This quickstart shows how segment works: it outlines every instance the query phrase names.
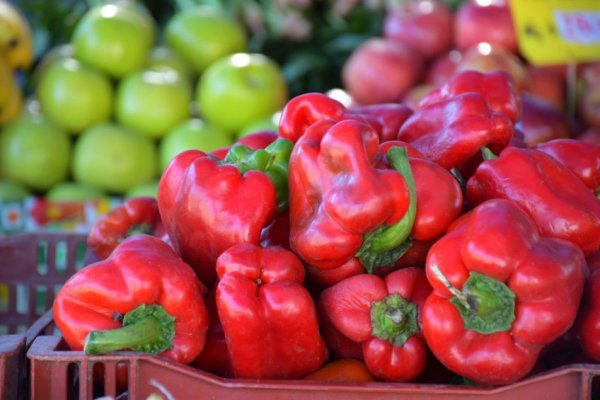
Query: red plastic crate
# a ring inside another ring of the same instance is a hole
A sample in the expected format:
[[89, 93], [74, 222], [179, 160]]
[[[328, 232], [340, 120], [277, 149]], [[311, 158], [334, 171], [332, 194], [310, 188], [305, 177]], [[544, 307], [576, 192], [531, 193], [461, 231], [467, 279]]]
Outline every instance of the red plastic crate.
[[[292, 380], [259, 380], [222, 378], [206, 372], [156, 356], [133, 352], [119, 352], [108, 355], [86, 356], [83, 352], [70, 351], [64, 341], [58, 336], [43, 335], [36, 338], [27, 354], [30, 361], [31, 400], [76, 398], [91, 399], [107, 395], [113, 398], [146, 399], [153, 394], [164, 399], [186, 399], [190, 398], [240, 400], [401, 400], [433, 399], [456, 400], [477, 399], [502, 400], [507, 399], [590, 400], [594, 399], [592, 388], [596, 378], [600, 373], [600, 365], [590, 364], [573, 364], [535, 375], [513, 384], [495, 388], [467, 386], [373, 382], [356, 384]], [[117, 385], [117, 365], [124, 365], [128, 374], [128, 387], [119, 389]], [[42, 325], [52, 323], [50, 312], [38, 322]]]
[[23, 387], [26, 377], [25, 354], [26, 337], [23, 335], [5, 335], [0, 337], [0, 381], [2, 384], [0, 387], [0, 399], [11, 400], [15, 400], [19, 398], [20, 391]]
[[53, 327], [47, 323], [36, 323], [45, 312], [50, 309], [56, 293], [69, 276], [86, 264], [86, 235], [79, 233], [24, 233], [0, 238], [0, 399], [26, 399], [29, 385], [28, 381], [26, 352], [34, 339], [41, 334], [51, 334]]
[[63, 283], [76, 271], [86, 264], [86, 235], [81, 233], [52, 233], [25, 233], [12, 236], [7, 236], [0, 239], [0, 334], [24, 334], [31, 325], [51, 307], [55, 295]]

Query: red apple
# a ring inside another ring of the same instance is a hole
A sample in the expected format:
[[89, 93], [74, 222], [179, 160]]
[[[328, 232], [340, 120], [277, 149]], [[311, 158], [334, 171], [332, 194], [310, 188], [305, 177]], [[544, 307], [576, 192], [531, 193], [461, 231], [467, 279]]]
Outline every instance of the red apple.
[[454, 18], [452, 13], [446, 4], [439, 0], [410, 0], [412, 1], [398, 3], [391, 7], [387, 12], [384, 19], [383, 32], [385, 37], [407, 45], [419, 52], [427, 59], [432, 59], [446, 52], [453, 46], [453, 30]]
[[454, 32], [455, 46], [459, 49], [465, 49], [482, 42], [501, 45], [509, 51], [515, 54], [518, 54], [518, 44], [513, 20], [507, 0], [471, 0], [463, 3], [459, 8], [455, 16], [454, 23]]
[[400, 102], [408, 91], [419, 79], [423, 68], [424, 62], [423, 56], [405, 45], [386, 38], [374, 37], [367, 40], [352, 53], [342, 68], [342, 79], [346, 90], [357, 103], [362, 105], [392, 102]]
[[438, 86], [431, 84], [420, 84], [412, 87], [403, 99], [403, 103], [412, 110], [416, 110], [418, 107], [418, 105], [422, 98]]
[[427, 83], [435, 85], [442, 85], [455, 73], [461, 61], [463, 56], [461, 51], [454, 49], [438, 57], [432, 61], [428, 69], [427, 74], [424, 80]]
[[523, 132], [526, 144], [531, 147], [550, 140], [560, 138], [568, 138], [572, 135], [568, 119], [567, 119], [563, 110], [544, 100], [531, 94], [523, 92], [521, 95], [522, 108], [521, 119], [515, 126]]
[[564, 109], [566, 97], [566, 87], [565, 80], [557, 72], [550, 68], [528, 65], [527, 68], [529, 77], [525, 91], [533, 94], [551, 103], [560, 109]]
[[465, 70], [476, 70], [482, 72], [504, 71], [512, 76], [515, 90], [520, 91], [526, 87], [529, 78], [526, 67], [523, 61], [500, 45], [492, 45], [488, 43], [480, 43], [463, 51], [463, 55], [457, 66], [457, 72]]

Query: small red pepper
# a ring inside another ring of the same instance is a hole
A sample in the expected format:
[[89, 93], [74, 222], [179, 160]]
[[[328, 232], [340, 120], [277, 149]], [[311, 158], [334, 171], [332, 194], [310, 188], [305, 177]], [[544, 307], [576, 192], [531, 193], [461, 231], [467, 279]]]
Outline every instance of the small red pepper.
[[98, 258], [103, 259], [107, 258], [117, 245], [122, 242], [125, 238], [137, 233], [145, 233], [160, 237], [164, 232], [158, 208], [158, 204], [156, 199], [152, 197], [133, 197], [126, 200], [121, 204], [113, 208], [98, 219], [92, 227], [87, 239], [87, 246]]
[[317, 311], [313, 300], [307, 289], [303, 286], [304, 276], [304, 267], [301, 262], [292, 252], [276, 246], [263, 248], [249, 243], [244, 243], [229, 248], [217, 259], [217, 270], [219, 279], [216, 289], [216, 303], [218, 313], [226, 340], [234, 376], [238, 378], [298, 378], [317, 369], [328, 360], [328, 348], [320, 335]]
[[292, 144], [284, 139], [278, 139], [264, 149], [253, 150], [246, 146], [238, 145], [231, 148], [224, 161], [197, 150], [189, 150], [178, 155], [173, 159], [163, 174], [159, 184], [158, 203], [164, 226], [173, 244], [184, 260], [192, 266], [205, 285], [211, 285], [216, 281], [215, 263], [218, 256], [230, 246], [240, 243], [259, 243], [263, 229], [272, 222], [277, 213], [286, 209], [288, 200], [287, 167]]
[[497, 157], [492, 154], [487, 155], [488, 160], [481, 163], [467, 183], [466, 195], [470, 203], [475, 205], [492, 198], [503, 198], [515, 202], [533, 218], [543, 235], [569, 240], [580, 247], [587, 256], [600, 248], [600, 202], [595, 196], [574, 173], [553, 157], [539, 150], [507, 147]]
[[579, 177], [588, 188], [597, 195], [600, 194], [600, 145], [593, 143], [589, 143], [575, 139], [554, 139], [537, 145], [535, 149], [550, 155], [559, 161]]
[[72, 350], [84, 350], [86, 354], [98, 354], [127, 349], [158, 354], [182, 363], [189, 363], [203, 350], [208, 323], [207, 311], [203, 297], [204, 287], [195, 276], [193, 270], [185, 264], [169, 245], [154, 236], [139, 234], [125, 239], [111, 254], [108, 258], [89, 265], [74, 274], [61, 288], [55, 299], [53, 307], [54, 320], [64, 339]]
[[461, 167], [474, 157], [480, 157], [480, 148], [487, 146], [497, 153], [510, 143], [513, 136], [514, 128], [513, 122], [505, 114], [494, 111], [488, 104], [484, 96], [474, 91], [451, 97], [429, 104], [419, 109], [403, 124], [396, 139], [407, 142], [421, 152], [428, 158], [436, 162], [448, 170]]
[[426, 273], [433, 290], [423, 306], [423, 332], [430, 349], [445, 366], [457, 374], [482, 384], [500, 385], [514, 382], [531, 372], [542, 349], [568, 331], [575, 321], [583, 290], [587, 269], [582, 251], [576, 246], [564, 240], [541, 236], [535, 223], [516, 203], [502, 199], [494, 199], [481, 204], [455, 222], [445, 235], [434, 243], [427, 256]]
[[485, 73], [474, 70], [465, 70], [452, 75], [443, 85], [435, 89], [426, 95], [419, 103], [419, 108], [466, 93], [477, 93], [483, 96], [490, 107], [495, 112], [504, 113], [514, 124], [520, 119], [521, 113], [521, 99], [515, 90], [511, 76], [503, 71]]
[[284, 138], [296, 143], [305, 132], [313, 123], [323, 120], [329, 120], [338, 121], [342, 119], [347, 110], [343, 104], [325, 94], [316, 92], [312, 92], [299, 95], [289, 100], [284, 107], [280, 118], [279, 129], [279, 135]]
[[393, 168], [377, 168], [381, 155], [379, 151], [379, 137], [373, 128], [365, 122], [354, 120], [343, 120], [339, 122], [324, 120], [312, 124], [294, 145], [289, 166], [290, 206], [290, 246], [310, 266], [321, 269], [332, 269], [342, 266], [356, 257], [367, 271], [372, 271], [379, 267], [391, 265], [406, 251], [408, 238], [412, 230], [416, 213], [416, 194], [413, 176], [405, 149], [399, 146], [389, 149], [387, 155]]
[[376, 275], [362, 274], [353, 276], [339, 282], [323, 291], [318, 300], [319, 311], [327, 315], [333, 326], [346, 337], [362, 345], [363, 358], [370, 372], [379, 379], [390, 381], [410, 381], [416, 379], [424, 369], [427, 356], [427, 347], [421, 332], [421, 308], [431, 289], [422, 268], [409, 267], [389, 273], [384, 279]]

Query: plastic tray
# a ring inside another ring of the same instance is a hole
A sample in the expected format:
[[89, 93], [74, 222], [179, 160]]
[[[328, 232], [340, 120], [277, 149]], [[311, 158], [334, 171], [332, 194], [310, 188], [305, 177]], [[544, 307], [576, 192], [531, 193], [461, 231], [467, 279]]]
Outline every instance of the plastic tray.
[[0, 381], [2, 384], [0, 387], [0, 399], [11, 400], [19, 398], [19, 393], [23, 386], [26, 378], [25, 357], [26, 337], [23, 335], [5, 335], [0, 337]]

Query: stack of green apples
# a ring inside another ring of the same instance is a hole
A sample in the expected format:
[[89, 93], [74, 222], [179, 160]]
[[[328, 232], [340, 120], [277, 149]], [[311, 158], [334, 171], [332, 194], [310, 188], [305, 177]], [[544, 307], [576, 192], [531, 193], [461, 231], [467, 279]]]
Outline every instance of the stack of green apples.
[[172, 158], [181, 151], [193, 148], [208, 152], [231, 144], [240, 137], [254, 130], [277, 129], [276, 115], [289, 98], [289, 92], [279, 65], [271, 58], [248, 50], [249, 33], [241, 23], [208, 6], [197, 6], [176, 12], [161, 29], [143, 5], [129, 0], [116, 0], [89, 8], [78, 23], [69, 42], [53, 48], [42, 57], [34, 73], [34, 92], [21, 115], [0, 128], [0, 176], [32, 193], [44, 195], [51, 199], [83, 201], [108, 196], [155, 195], [160, 175]]

